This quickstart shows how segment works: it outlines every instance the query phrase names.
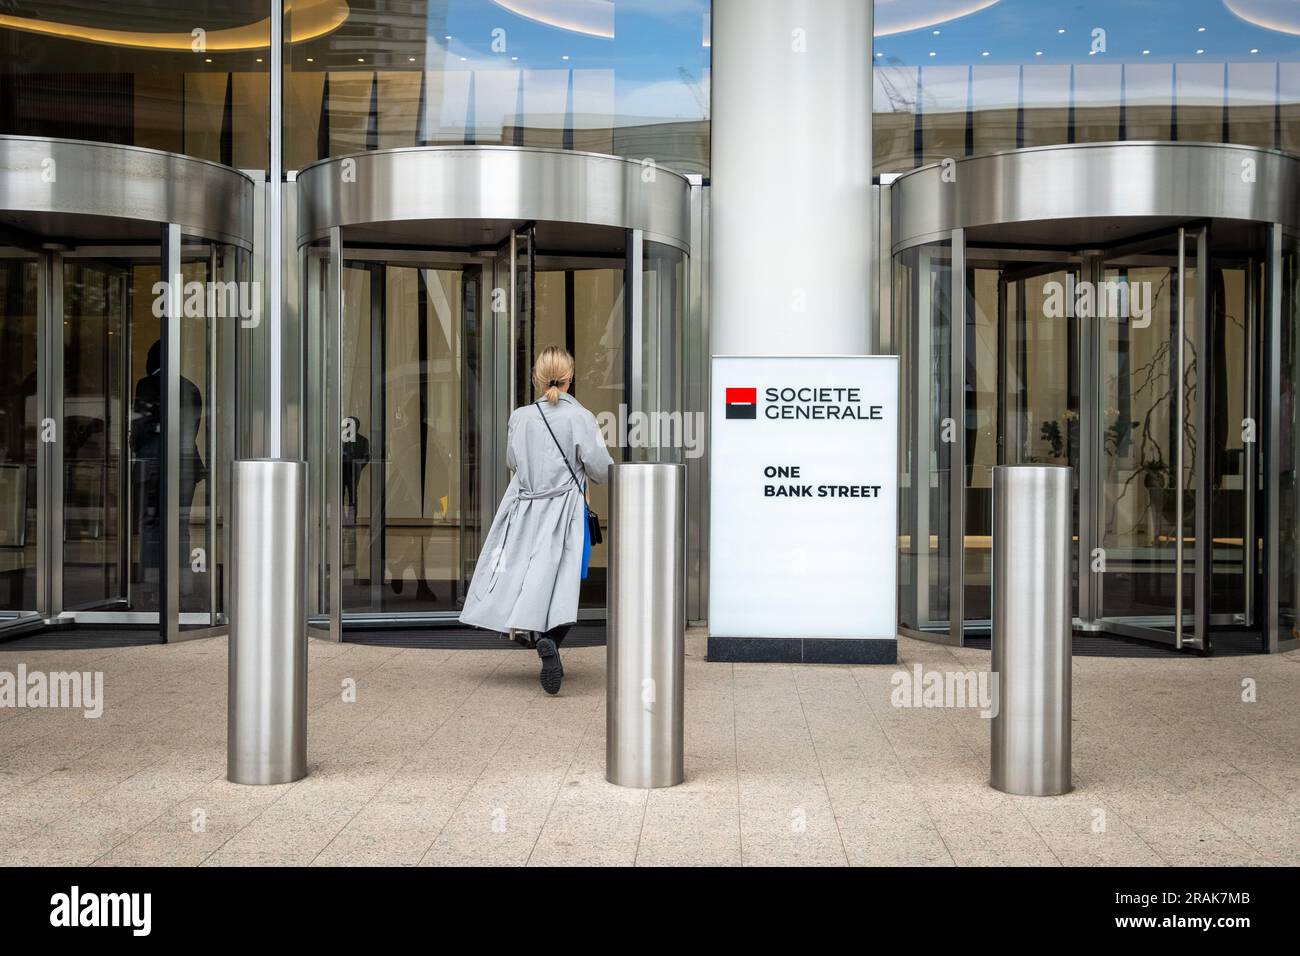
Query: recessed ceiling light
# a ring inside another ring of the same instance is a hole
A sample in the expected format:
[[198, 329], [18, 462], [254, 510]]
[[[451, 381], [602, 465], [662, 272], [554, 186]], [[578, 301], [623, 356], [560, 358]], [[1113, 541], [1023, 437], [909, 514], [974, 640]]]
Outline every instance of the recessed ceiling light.
[[357, 58], [357, 63], [363, 63], [365, 62], [364, 58], [359, 58]]
[[1145, 50], [1142, 50], [1142, 55], [1150, 55], [1151, 50], [1147, 49], [1143, 49]]
[[511, 59], [512, 61], [516, 61], [518, 60], [518, 56], [512, 56]]
[[213, 62], [212, 58], [205, 58], [205, 62], [207, 63], [211, 63]]
[[1063, 28], [1059, 28], [1057, 32], [1058, 32], [1058, 36], [1060, 34], [1065, 34], [1067, 29]]
[[1257, 54], [1260, 52], [1258, 48], [1252, 48], [1250, 51], [1251, 54]]
[[258, 63], [262, 63], [263, 62], [263, 58], [259, 57], [260, 58], [256, 58], [256, 62]]
[[314, 62], [314, 58], [310, 57], [308, 57], [306, 61], [310, 63]]
[[452, 40], [452, 36], [450, 35], [444, 35], [444, 40], [448, 41]]
[[1206, 27], [1202, 26], [1198, 27], [1198, 28], [1197, 32], [1202, 33], [1206, 32]]
[[567, 61], [571, 58], [567, 55], [562, 55], [561, 59], [565, 61]]
[[416, 61], [416, 57], [409, 57], [407, 62], [414, 62]]
[[465, 62], [467, 61], [467, 57], [462, 56], [460, 59], [461, 62]]
[[1039, 50], [1035, 52], [1034, 56], [1041, 56], [1043, 55], [1043, 51]]
[[931, 32], [936, 36], [941, 35], [941, 31], [937, 29], [936, 29]]
[[1203, 49], [1197, 49], [1196, 52], [1197, 55], [1200, 55], [1204, 54], [1205, 50]]
[[986, 57], [990, 55], [990, 51], [982, 51], [980, 56], [984, 56]]
[[928, 55], [931, 57], [934, 57], [938, 54], [934, 51], [930, 51]]

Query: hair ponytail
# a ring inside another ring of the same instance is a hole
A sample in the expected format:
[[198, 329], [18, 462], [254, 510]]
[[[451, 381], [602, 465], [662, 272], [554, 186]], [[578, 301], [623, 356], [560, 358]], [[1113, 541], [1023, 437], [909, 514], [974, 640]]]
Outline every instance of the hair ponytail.
[[558, 403], [562, 389], [573, 380], [574, 368], [574, 358], [564, 348], [557, 346], [548, 346], [539, 353], [533, 371], [533, 381], [537, 390], [543, 394], [547, 402], [553, 405]]

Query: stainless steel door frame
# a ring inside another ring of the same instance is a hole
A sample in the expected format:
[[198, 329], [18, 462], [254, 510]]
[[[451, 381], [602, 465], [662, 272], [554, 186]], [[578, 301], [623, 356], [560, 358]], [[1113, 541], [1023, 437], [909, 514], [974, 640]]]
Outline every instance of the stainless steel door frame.
[[[1268, 230], [1263, 345], [1264, 394], [1267, 398], [1264, 423], [1262, 428], [1264, 493], [1264, 642], [1269, 653], [1276, 653], [1290, 636], [1281, 632], [1282, 585], [1280, 563], [1281, 553], [1280, 506], [1283, 462], [1281, 416], [1283, 322], [1294, 321], [1294, 316], [1283, 316], [1283, 246], [1289, 236], [1280, 223], [1273, 223]], [[1292, 335], [1300, 349], [1300, 335]], [[1299, 593], [1292, 600], [1300, 600]]]
[[43, 273], [41, 280], [45, 303], [42, 313], [45, 326], [44, 355], [38, 359], [40, 386], [45, 409], [41, 415], [42, 427], [54, 436], [47, 442], [42, 434], [41, 446], [45, 452], [43, 474], [37, 478], [44, 495], [38, 503], [44, 518], [42, 525], [44, 545], [42, 567], [45, 573], [45, 601], [44, 616], [48, 621], [56, 618], [64, 608], [63, 586], [64, 568], [63, 540], [65, 512], [63, 473], [64, 469], [65, 413], [64, 405], [65, 373], [64, 306], [64, 256], [60, 251], [43, 258]]
[[964, 227], [952, 231], [951, 243], [950, 396], [950, 417], [953, 424], [953, 440], [950, 444], [949, 493], [950, 550], [949, 583], [949, 632], [959, 646], [965, 646], [965, 517], [967, 442], [966, 380], [967, 376], [966, 346], [968, 289], [966, 274], [966, 233]]
[[328, 631], [330, 641], [342, 641], [342, 421], [343, 417], [342, 392], [343, 256], [341, 229], [335, 225], [328, 230], [329, 250], [323, 349], [325, 388], [323, 398], [325, 410], [322, 420], [325, 464], [323, 501], [327, 533], [325, 578], [328, 590]]

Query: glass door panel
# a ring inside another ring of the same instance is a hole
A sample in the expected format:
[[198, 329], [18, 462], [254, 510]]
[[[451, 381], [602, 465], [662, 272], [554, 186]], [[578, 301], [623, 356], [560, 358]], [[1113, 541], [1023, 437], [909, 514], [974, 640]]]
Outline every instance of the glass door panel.
[[5, 356], [0, 365], [0, 626], [22, 617], [35, 615], [38, 610], [39, 553], [38, 546], [38, 456], [40, 430], [38, 391], [39, 289], [41, 272], [38, 259], [14, 254], [13, 250], [0, 249], [0, 356]]
[[216, 299], [210, 300], [208, 292], [213, 289], [210, 249], [185, 243], [182, 248], [181, 271], [184, 281], [184, 296], [179, 318], [178, 421], [166, 425], [178, 444], [177, 511], [172, 520], [177, 536], [177, 566], [171, 570], [177, 575], [181, 628], [210, 625], [211, 600], [209, 564], [212, 559], [210, 517], [212, 513], [209, 478], [211, 453], [208, 444], [215, 380], [210, 338], [215, 329], [213, 314]]
[[348, 261], [343, 272], [342, 385], [342, 610], [344, 614], [454, 612], [463, 601], [462, 538], [481, 527], [477, 496], [466, 497], [463, 489], [476, 486], [476, 474], [465, 472], [462, 457], [467, 447], [478, 457], [478, 437], [467, 433], [467, 377], [475, 378], [483, 356], [466, 351], [466, 316], [479, 308], [480, 266], [434, 266]]
[[[63, 380], [61, 441], [63, 466], [62, 549], [62, 607], [69, 610], [124, 610], [132, 605], [128, 596], [131, 534], [128, 522], [132, 494], [129, 452], [133, 438], [129, 371], [135, 343], [134, 280], [132, 265], [66, 258], [62, 266], [63, 338]], [[157, 549], [150, 549], [145, 561], [154, 561], [136, 597], [138, 606], [157, 610]], [[150, 501], [146, 490], [142, 533], [147, 545], [160, 540], [156, 494]], [[146, 457], [156, 448], [157, 419], [148, 435], [138, 436]], [[147, 489], [157, 487], [158, 466], [156, 453], [144, 482]]]
[[1099, 434], [1090, 437], [1098, 446], [1100, 485], [1098, 491], [1099, 543], [1104, 561], [1100, 593], [1101, 619], [1113, 630], [1172, 643], [1176, 634], [1193, 635], [1196, 562], [1195, 529], [1198, 442], [1197, 317], [1200, 307], [1194, 232], [1188, 231], [1181, 259], [1177, 234], [1137, 251], [1110, 253], [1101, 265], [1102, 291], [1112, 289], [1129, 308], [1097, 318], [1100, 339]]
[[896, 314], [910, 317], [907, 326], [900, 328], [898, 348], [903, 412], [900, 418], [900, 535], [900, 625], [914, 630], [946, 632], [950, 630], [949, 590], [955, 529], [951, 512], [952, 450], [955, 445], [951, 408], [952, 357], [951, 246], [947, 242], [904, 249], [895, 259], [894, 294]]
[[[987, 621], [991, 618], [992, 582], [992, 472], [995, 465], [1037, 463], [1070, 465], [1078, 474], [1079, 456], [1078, 319], [1065, 305], [1066, 292], [1075, 288], [1081, 270], [1076, 262], [1000, 261], [996, 254], [969, 250], [967, 276], [970, 307], [967, 317], [965, 426], [966, 430], [966, 525], [964, 537], [964, 613], [966, 621]], [[1077, 528], [1078, 495], [1076, 482], [1074, 513]]]
[[1258, 444], [1254, 435], [1258, 418], [1257, 406], [1258, 318], [1260, 264], [1253, 259], [1211, 255], [1209, 276], [1210, 330], [1211, 337], [1209, 361], [1214, 377], [1210, 415], [1213, 442], [1209, 450], [1211, 561], [1212, 580], [1208, 585], [1212, 606], [1211, 623], [1223, 625], [1252, 625], [1259, 548], [1256, 522], [1258, 490]]
[[[535, 350], [558, 344], [575, 356], [575, 378], [570, 392], [610, 430], [617, 431], [618, 423], [628, 421], [625, 349], [626, 308], [624, 259], [575, 256], [538, 256], [535, 261]], [[592, 548], [588, 578], [580, 586], [580, 609], [602, 609], [606, 606], [607, 546], [604, 542]], [[601, 516], [604, 527], [608, 516], [608, 485], [591, 483], [587, 489], [591, 507]]]

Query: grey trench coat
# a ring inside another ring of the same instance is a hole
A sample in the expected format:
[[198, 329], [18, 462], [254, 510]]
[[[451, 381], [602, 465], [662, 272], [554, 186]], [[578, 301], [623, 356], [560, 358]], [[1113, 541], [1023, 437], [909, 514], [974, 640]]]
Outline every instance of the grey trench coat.
[[515, 409], [508, 422], [507, 463], [513, 474], [480, 553], [460, 620], [464, 624], [505, 632], [513, 628], [541, 632], [576, 621], [584, 539], [583, 498], [546, 426], [548, 422], [580, 482], [605, 482], [612, 462], [594, 416], [566, 392], [555, 407], [544, 401]]

